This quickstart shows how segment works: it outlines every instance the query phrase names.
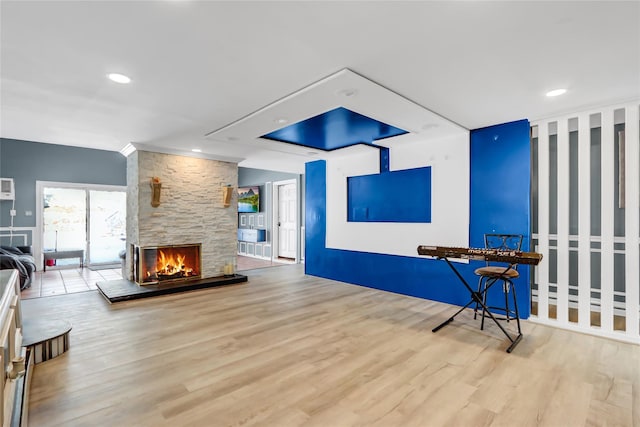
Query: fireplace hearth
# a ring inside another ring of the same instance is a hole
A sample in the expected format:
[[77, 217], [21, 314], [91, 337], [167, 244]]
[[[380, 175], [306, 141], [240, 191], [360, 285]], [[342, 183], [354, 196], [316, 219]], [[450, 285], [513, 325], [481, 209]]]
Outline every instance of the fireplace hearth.
[[183, 245], [171, 245], [148, 247], [143, 247], [132, 245], [133, 273], [133, 280], [140, 285], [145, 285], [169, 283], [196, 280], [201, 278], [201, 244], [185, 244]]

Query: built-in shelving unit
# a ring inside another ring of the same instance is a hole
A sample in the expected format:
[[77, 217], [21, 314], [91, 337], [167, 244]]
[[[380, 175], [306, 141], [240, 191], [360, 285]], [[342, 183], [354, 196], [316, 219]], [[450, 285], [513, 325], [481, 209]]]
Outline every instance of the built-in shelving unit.
[[259, 212], [255, 213], [238, 213], [238, 254], [251, 257], [270, 260], [272, 256], [272, 249], [271, 240], [266, 225], [266, 212]]

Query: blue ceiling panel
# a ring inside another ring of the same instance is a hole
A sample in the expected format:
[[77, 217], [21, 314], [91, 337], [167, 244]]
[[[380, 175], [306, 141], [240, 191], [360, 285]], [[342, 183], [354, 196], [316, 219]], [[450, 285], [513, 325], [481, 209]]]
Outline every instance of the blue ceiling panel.
[[342, 107], [335, 109], [283, 128], [262, 136], [264, 138], [281, 142], [290, 143], [327, 151], [333, 150], [359, 144], [371, 144], [377, 140], [409, 133], [406, 131], [354, 112]]

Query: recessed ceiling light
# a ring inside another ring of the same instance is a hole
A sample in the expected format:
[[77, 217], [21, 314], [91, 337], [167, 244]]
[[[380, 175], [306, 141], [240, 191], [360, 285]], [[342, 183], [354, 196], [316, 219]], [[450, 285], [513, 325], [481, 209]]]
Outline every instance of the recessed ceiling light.
[[546, 96], [549, 97], [555, 97], [563, 94], [567, 92], [567, 90], [563, 88], [558, 89], [552, 90], [546, 93]]
[[197, 153], [201, 153], [202, 151], [201, 149], [195, 148], [190, 151]]
[[283, 117], [274, 119], [274, 122], [279, 124], [283, 124], [288, 122], [289, 121], [285, 118], [281, 118]]
[[109, 79], [117, 83], [123, 84], [127, 84], [130, 83], [131, 79], [127, 76], [122, 74], [116, 73], [111, 73], [107, 75]]

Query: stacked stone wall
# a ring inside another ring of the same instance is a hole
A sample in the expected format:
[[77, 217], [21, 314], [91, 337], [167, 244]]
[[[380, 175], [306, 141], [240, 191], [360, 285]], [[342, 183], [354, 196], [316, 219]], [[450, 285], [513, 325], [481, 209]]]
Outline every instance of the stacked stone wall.
[[[127, 243], [145, 247], [198, 243], [202, 243], [202, 277], [214, 277], [222, 275], [224, 266], [232, 258], [234, 263], [237, 252], [237, 196], [234, 192], [230, 207], [223, 206], [223, 187], [229, 185], [237, 189], [238, 168], [236, 163], [142, 151], [136, 151], [128, 157], [127, 170]], [[151, 205], [152, 193], [151, 180], [154, 176], [158, 178], [161, 184], [160, 204], [157, 208]], [[127, 259], [128, 271], [131, 271], [131, 254], [128, 250]]]

